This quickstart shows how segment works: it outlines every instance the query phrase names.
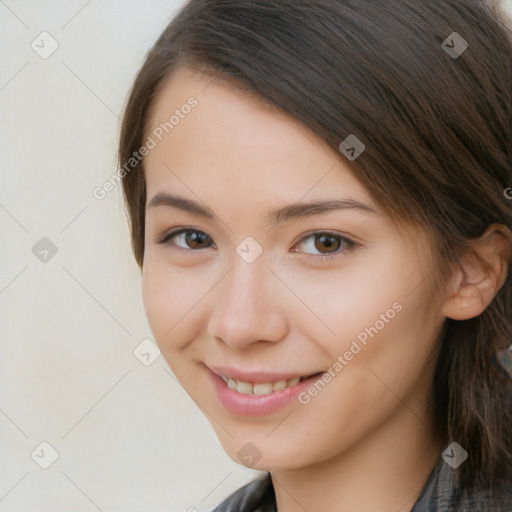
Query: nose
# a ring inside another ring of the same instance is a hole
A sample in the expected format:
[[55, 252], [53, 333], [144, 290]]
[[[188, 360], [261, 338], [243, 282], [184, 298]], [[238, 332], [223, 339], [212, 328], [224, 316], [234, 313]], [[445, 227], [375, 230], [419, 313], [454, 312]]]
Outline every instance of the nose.
[[247, 263], [235, 253], [233, 266], [217, 286], [216, 293], [211, 296], [212, 304], [211, 314], [208, 324], [209, 335], [221, 340], [231, 347], [241, 349], [259, 341], [276, 342], [280, 341], [286, 337], [288, 326], [284, 308], [286, 301], [284, 286], [268, 267], [263, 255], [251, 263]]

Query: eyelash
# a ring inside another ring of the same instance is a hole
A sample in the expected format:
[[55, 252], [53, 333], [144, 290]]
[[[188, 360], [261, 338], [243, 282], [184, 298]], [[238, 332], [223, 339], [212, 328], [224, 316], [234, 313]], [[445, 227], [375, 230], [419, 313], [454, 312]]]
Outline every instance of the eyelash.
[[[345, 249], [339, 249], [334, 253], [315, 255], [311, 255], [313, 258], [321, 260], [330, 259], [332, 260], [338, 257], [340, 257], [360, 247], [360, 244], [344, 236], [326, 231], [316, 231], [300, 239], [298, 243], [302, 242], [317, 235], [326, 235], [337, 239], [346, 245]], [[194, 233], [200, 233], [205, 235], [212, 240], [205, 232], [191, 228], [179, 228], [166, 233], [155, 241], [158, 244], [171, 246], [176, 244], [169, 243], [173, 238], [183, 233], [189, 232]], [[197, 250], [191, 249], [184, 249], [178, 246], [178, 248], [183, 250], [197, 252]]]

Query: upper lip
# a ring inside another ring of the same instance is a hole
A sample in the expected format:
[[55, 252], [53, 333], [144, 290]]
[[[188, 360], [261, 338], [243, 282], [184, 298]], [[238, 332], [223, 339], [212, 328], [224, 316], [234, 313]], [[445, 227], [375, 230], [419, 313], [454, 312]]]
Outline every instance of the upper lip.
[[289, 380], [298, 377], [305, 377], [313, 375], [319, 372], [300, 372], [292, 373], [259, 371], [242, 371], [235, 368], [224, 366], [220, 366], [206, 365], [211, 371], [218, 375], [247, 382], [259, 383], [266, 382], [274, 382], [282, 380]]

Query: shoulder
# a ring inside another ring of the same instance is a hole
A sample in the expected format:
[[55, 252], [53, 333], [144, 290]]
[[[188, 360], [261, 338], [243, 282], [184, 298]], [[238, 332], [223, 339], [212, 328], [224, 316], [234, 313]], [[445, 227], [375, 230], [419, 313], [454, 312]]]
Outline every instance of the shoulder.
[[512, 512], [512, 475], [489, 488], [476, 485], [469, 487], [460, 488], [456, 485], [454, 471], [447, 463], [440, 459], [430, 476], [421, 494], [411, 512], [428, 512], [435, 510], [446, 512]]
[[220, 504], [210, 512], [277, 512], [275, 504], [275, 495], [269, 472], [257, 479], [252, 481], [239, 489], [229, 496]]
[[476, 487], [472, 487], [468, 489], [461, 489], [457, 491], [456, 512], [478, 512], [482, 511], [491, 512], [512, 512], [512, 476], [510, 480], [492, 484], [492, 488]]

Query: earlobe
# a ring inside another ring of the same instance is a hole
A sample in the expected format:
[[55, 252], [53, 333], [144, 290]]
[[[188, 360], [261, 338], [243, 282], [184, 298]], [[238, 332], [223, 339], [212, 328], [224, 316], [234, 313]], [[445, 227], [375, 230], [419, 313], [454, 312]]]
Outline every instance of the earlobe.
[[476, 317], [486, 309], [506, 280], [508, 263], [510, 259], [512, 242], [512, 235], [509, 229], [501, 224], [491, 224], [480, 237], [472, 242], [472, 252], [464, 257], [461, 268], [457, 268], [447, 287], [447, 296], [442, 307], [443, 314], [448, 318], [456, 320], [464, 320]]

